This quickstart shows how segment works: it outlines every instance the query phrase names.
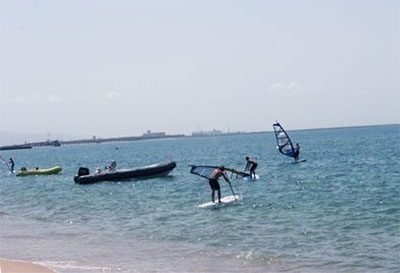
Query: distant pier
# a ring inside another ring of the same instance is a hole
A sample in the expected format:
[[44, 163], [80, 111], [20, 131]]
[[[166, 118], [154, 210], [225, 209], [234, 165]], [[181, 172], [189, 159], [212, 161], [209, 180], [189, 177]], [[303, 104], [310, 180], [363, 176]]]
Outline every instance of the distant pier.
[[116, 137], [112, 138], [98, 138], [94, 136], [93, 138], [89, 139], [69, 140], [65, 141], [61, 140], [48, 140], [41, 142], [36, 142], [28, 143], [17, 145], [1, 146], [0, 151], [5, 150], [30, 149], [34, 147], [44, 147], [48, 146], [57, 147], [64, 145], [94, 144], [109, 142], [118, 142], [123, 141], [127, 142], [132, 141], [149, 140], [158, 139], [179, 138], [183, 138], [187, 137], [191, 138], [196, 137], [210, 137], [234, 135], [250, 134], [254, 134], [265, 133], [263, 132], [246, 132], [224, 133], [220, 131], [214, 130], [210, 132], [194, 132], [191, 136], [187, 136], [183, 134], [175, 134], [169, 135], [163, 132], [152, 132], [149, 130], [141, 136]]

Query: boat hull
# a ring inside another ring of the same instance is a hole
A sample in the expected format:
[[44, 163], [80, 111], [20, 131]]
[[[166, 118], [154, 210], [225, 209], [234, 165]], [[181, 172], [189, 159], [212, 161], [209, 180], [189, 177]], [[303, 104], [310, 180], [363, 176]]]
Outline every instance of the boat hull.
[[20, 170], [17, 176], [21, 176], [36, 175], [45, 175], [58, 174], [62, 169], [62, 167], [60, 166], [55, 166], [55, 167], [43, 169], [36, 169]]
[[176, 166], [176, 162], [169, 162], [167, 163], [163, 163], [146, 166], [133, 169], [119, 169], [115, 171], [108, 171], [98, 174], [78, 175], [74, 177], [74, 181], [79, 184], [88, 184], [100, 182], [105, 181], [120, 181], [132, 179], [146, 179], [156, 177], [160, 177], [168, 175]]

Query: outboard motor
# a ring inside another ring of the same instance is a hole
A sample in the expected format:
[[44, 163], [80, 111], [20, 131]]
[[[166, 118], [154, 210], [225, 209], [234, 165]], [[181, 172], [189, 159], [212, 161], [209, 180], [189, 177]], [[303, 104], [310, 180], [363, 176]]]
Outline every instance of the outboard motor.
[[85, 167], [80, 167], [78, 171], [78, 177], [81, 176], [85, 175], [89, 175], [90, 173], [89, 169]]

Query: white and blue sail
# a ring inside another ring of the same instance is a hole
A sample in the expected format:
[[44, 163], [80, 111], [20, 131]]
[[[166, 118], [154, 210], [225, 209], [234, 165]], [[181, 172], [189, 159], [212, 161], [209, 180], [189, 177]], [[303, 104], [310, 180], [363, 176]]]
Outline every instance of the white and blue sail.
[[281, 125], [277, 122], [278, 123], [273, 124], [273, 126], [277, 143], [277, 147], [280, 153], [289, 157], [291, 157], [297, 159], [299, 154], [299, 147], [294, 147], [293, 143], [292, 142], [287, 133]]

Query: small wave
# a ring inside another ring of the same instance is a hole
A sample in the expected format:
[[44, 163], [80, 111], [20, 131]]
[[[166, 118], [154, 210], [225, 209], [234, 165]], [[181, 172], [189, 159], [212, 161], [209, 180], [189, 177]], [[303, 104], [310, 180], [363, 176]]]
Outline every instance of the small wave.
[[41, 262], [36, 262], [34, 263], [38, 264], [51, 268], [67, 270], [72, 270], [77, 271], [88, 272], [92, 271], [99, 272], [97, 271], [104, 272], [109, 272], [120, 271], [121, 269], [117, 267], [105, 267], [99, 266], [83, 265], [79, 265], [72, 263], [74, 262], [53, 261], [45, 261], [47, 262], [39, 261]]

